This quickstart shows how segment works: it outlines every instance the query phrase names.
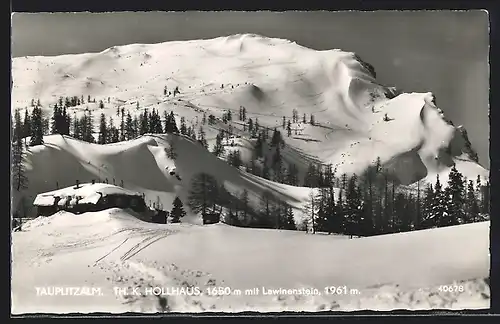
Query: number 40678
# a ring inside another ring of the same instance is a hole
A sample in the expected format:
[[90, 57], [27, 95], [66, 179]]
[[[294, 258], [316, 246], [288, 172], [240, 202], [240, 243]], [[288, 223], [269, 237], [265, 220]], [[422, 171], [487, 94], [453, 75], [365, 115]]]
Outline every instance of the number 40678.
[[464, 286], [460, 285], [443, 285], [438, 288], [438, 290], [441, 292], [464, 292], [465, 290]]

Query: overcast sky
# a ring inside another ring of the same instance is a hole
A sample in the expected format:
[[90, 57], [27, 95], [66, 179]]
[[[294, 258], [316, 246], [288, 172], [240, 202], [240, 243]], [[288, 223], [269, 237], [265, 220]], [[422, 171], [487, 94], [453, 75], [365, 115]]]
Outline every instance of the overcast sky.
[[388, 86], [396, 86], [408, 92], [423, 92], [432, 91], [436, 96], [437, 104], [454, 123], [465, 125], [473, 146], [480, 156], [480, 163], [489, 168], [489, 71], [488, 60], [489, 42], [487, 13], [482, 11], [456, 12], [452, 11], [404, 12], [400, 11], [352, 12], [146, 12], [100, 13], [21, 13], [12, 15], [12, 56], [41, 55], [52, 55], [87, 52], [98, 52], [112, 46], [134, 43], [156, 43], [165, 41], [210, 38], [238, 33], [253, 33], [293, 40], [299, 44], [319, 50], [336, 48], [356, 52], [361, 58], [374, 66], [379, 81]]

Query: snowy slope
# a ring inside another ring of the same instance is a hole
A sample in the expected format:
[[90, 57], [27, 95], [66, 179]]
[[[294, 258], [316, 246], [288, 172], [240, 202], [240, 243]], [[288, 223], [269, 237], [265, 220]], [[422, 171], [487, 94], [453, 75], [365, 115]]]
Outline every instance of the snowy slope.
[[[474, 162], [468, 149], [461, 140], [462, 134], [444, 120], [439, 108], [435, 107], [432, 93], [400, 93], [376, 82], [374, 68], [359, 59], [355, 54], [339, 50], [317, 51], [303, 47], [291, 41], [250, 34], [239, 34], [215, 39], [172, 42], [153, 44], [134, 44], [110, 48], [99, 53], [45, 57], [26, 57], [13, 59], [13, 109], [28, 107], [32, 98], [40, 98], [44, 112], [48, 114], [59, 96], [88, 96], [106, 102], [103, 110], [93, 103], [71, 108], [71, 113], [82, 114], [86, 108], [94, 111], [94, 116], [103, 113], [117, 120], [116, 107], [123, 107], [137, 114], [136, 103], [142, 108], [174, 111], [178, 118], [182, 116], [197, 128], [203, 112], [220, 117], [226, 110], [231, 110], [235, 121], [240, 106], [245, 106], [249, 118], [258, 118], [260, 124], [272, 128], [276, 127], [286, 134], [281, 125], [282, 116], [291, 119], [293, 109], [297, 110], [301, 122], [303, 114], [315, 116], [318, 126], [297, 123], [291, 126], [300, 130], [284, 140], [295, 151], [284, 157], [299, 166], [303, 172], [310, 160], [318, 159], [336, 166], [339, 173], [360, 172], [378, 157], [406, 184], [441, 172], [445, 175], [458, 156], [465, 156], [465, 163], [459, 163], [459, 171], [473, 178], [478, 175], [486, 178], [489, 172]], [[165, 85], [171, 91], [178, 86], [181, 94], [175, 97], [162, 95]], [[217, 130], [207, 126], [207, 137], [213, 141]], [[235, 132], [244, 131], [240, 122], [234, 121]], [[451, 144], [451, 156], [444, 150]], [[392, 120], [382, 121], [385, 114]]]
[[[13, 233], [12, 291], [12, 313], [39, 312], [59, 313], [78, 312], [122, 312], [133, 311], [150, 312], [167, 311], [182, 312], [221, 311], [305, 311], [379, 309], [426, 309], [435, 308], [456, 309], [489, 308], [489, 288], [484, 279], [489, 276], [489, 221], [444, 228], [358, 239], [329, 235], [307, 235], [302, 232], [237, 228], [220, 224], [201, 226], [186, 224], [168, 224], [164, 225], [145, 223], [118, 209], [108, 211], [78, 215], [62, 212], [49, 217], [40, 217], [27, 223], [23, 232]], [[63, 296], [37, 295], [37, 287], [40, 294], [50, 293], [53, 286], [99, 288], [99, 295], [87, 296]], [[312, 296], [302, 293], [263, 295], [263, 289], [317, 288], [321, 294]], [[211, 287], [229, 287], [233, 293], [226, 296], [209, 296], [206, 290]], [[189, 296], [173, 291], [174, 287], [198, 288], [204, 295]], [[324, 287], [346, 287], [348, 294], [326, 295]], [[115, 295], [114, 288], [128, 288], [130, 293], [135, 286], [141, 295]], [[164, 289], [165, 296], [155, 296], [148, 288]], [[260, 288], [257, 295], [245, 295], [245, 289]], [[440, 285], [447, 285], [452, 292], [439, 291]], [[234, 292], [241, 288], [241, 296]]]

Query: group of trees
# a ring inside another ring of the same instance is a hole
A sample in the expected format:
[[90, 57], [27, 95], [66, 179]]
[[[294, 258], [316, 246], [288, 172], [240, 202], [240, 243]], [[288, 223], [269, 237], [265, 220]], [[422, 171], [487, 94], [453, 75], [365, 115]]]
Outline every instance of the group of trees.
[[[245, 189], [236, 195], [229, 193], [223, 185], [219, 184], [213, 176], [205, 173], [201, 173], [192, 178], [188, 199], [188, 204], [192, 211], [196, 213], [200, 213], [204, 219], [210, 214], [217, 214], [223, 221], [232, 225], [240, 226], [266, 228], [289, 229], [296, 229], [292, 209], [288, 204], [280, 200], [268, 191], [264, 191], [260, 200], [260, 205], [257, 209], [250, 204], [248, 191]], [[225, 214], [222, 212], [226, 210]]]
[[314, 231], [361, 236], [366, 236], [399, 232], [462, 224], [484, 220], [489, 211], [489, 182], [483, 185], [479, 177], [475, 183], [471, 180], [466, 180], [455, 167], [452, 167], [447, 185], [443, 187], [438, 176], [435, 185], [429, 185], [423, 191], [418, 181], [416, 190], [412, 190], [399, 184], [396, 178], [389, 174], [389, 172], [381, 167], [379, 158], [362, 176], [353, 175], [348, 178], [345, 174], [338, 178], [329, 175], [329, 181], [323, 180], [322, 184], [315, 184], [318, 188], [312, 189], [308, 202], [304, 207], [305, 212], [309, 215], [309, 227]]
[[[102, 144], [113, 143], [120, 141], [129, 140], [141, 135], [148, 133], [180, 133], [173, 112], [169, 113], [165, 111], [162, 118], [157, 110], [150, 111], [146, 108], [137, 116], [132, 117], [130, 113], [123, 108], [117, 110], [117, 114], [120, 119], [116, 126], [111, 116], [107, 119], [103, 112], [100, 116], [97, 142], [94, 136], [95, 131], [94, 122], [92, 111], [87, 109], [82, 116], [77, 117], [76, 112], [72, 118], [67, 111], [68, 104], [61, 105], [57, 102], [53, 108], [53, 112], [50, 124], [48, 118], [44, 118], [40, 106], [36, 106], [32, 108], [31, 113], [27, 108], [25, 111], [24, 120], [14, 125], [15, 131], [22, 138], [30, 137], [29, 146], [40, 145], [44, 143], [43, 138], [44, 135], [55, 134], [67, 135], [83, 141]], [[193, 127], [186, 127], [185, 120], [181, 121], [181, 133], [197, 139]]]

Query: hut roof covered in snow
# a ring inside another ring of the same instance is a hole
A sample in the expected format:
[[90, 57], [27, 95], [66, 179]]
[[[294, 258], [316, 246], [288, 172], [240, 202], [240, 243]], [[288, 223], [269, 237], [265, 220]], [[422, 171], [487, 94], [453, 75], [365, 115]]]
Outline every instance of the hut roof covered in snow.
[[77, 186], [73, 186], [52, 191], [39, 194], [35, 199], [33, 205], [38, 206], [53, 206], [57, 198], [60, 199], [58, 203], [59, 205], [63, 205], [67, 202], [78, 201], [79, 204], [96, 204], [102, 196], [113, 195], [140, 196], [142, 195], [140, 193], [128, 190], [121, 187], [104, 183], [84, 183]]

